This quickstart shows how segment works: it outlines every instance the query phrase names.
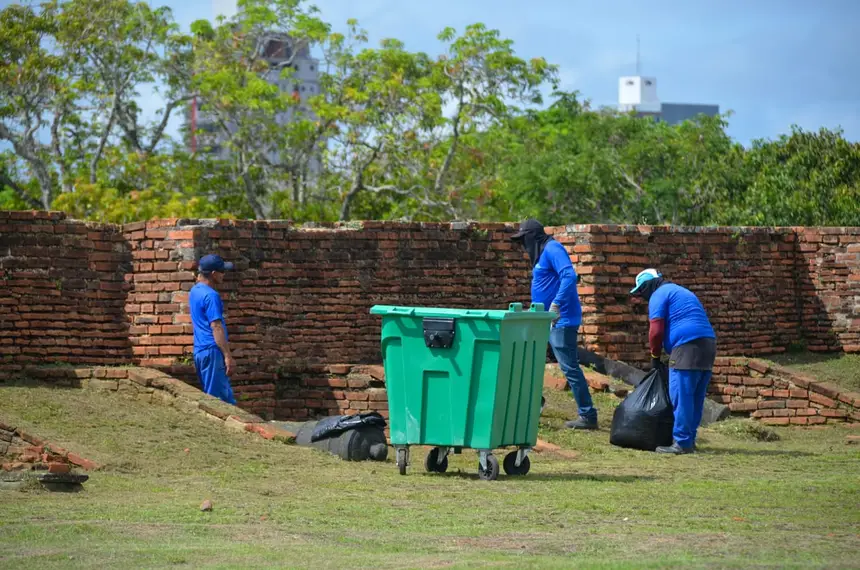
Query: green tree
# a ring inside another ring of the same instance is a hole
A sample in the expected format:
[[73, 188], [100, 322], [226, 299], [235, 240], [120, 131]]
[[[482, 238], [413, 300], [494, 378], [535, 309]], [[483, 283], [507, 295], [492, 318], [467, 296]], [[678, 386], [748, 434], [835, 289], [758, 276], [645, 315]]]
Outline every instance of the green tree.
[[[272, 193], [287, 189], [291, 183], [297, 188], [297, 199], [308, 183], [309, 163], [315, 156], [321, 134], [314, 126], [315, 121], [298, 94], [298, 83], [291, 80], [295, 58], [313, 43], [323, 40], [328, 33], [328, 26], [317, 17], [315, 8], [304, 6], [300, 0], [244, 0], [240, 2], [241, 10], [231, 19], [218, 22], [214, 28], [208, 21], [200, 20], [192, 25], [195, 60], [193, 82], [201, 110], [214, 120], [217, 136], [209, 144], [219, 143], [226, 152], [225, 159], [229, 161], [234, 182], [244, 189], [246, 199], [255, 217], [261, 219], [272, 215]], [[279, 51], [278, 64], [272, 64], [273, 49]], [[291, 83], [296, 88], [291, 92], [282, 88]]]
[[530, 112], [486, 133], [487, 147], [500, 149], [504, 158], [491, 161], [501, 168], [489, 208], [494, 217], [505, 219], [533, 216], [555, 223], [585, 222], [673, 224], [707, 224], [715, 209], [725, 198], [726, 189], [736, 185], [733, 165], [740, 160], [743, 150], [726, 136], [724, 119], [705, 117], [676, 126], [609, 110], [593, 110], [574, 93], [559, 92], [549, 109]]
[[737, 223], [751, 225], [821, 225], [860, 226], [860, 144], [847, 141], [839, 130], [833, 131], [823, 128], [816, 132], [806, 131], [794, 126], [790, 135], [784, 135], [775, 141], [756, 140], [744, 157], [745, 190], [718, 219], [725, 223]]
[[[474, 167], [481, 162], [479, 150], [474, 146], [480, 133], [520, 113], [519, 105], [539, 105], [542, 101], [541, 88], [555, 84], [557, 69], [542, 59], [523, 60], [516, 55], [511, 41], [501, 38], [498, 30], [489, 30], [482, 24], [473, 24], [458, 36], [452, 28], [445, 29], [438, 37], [446, 44], [446, 52], [434, 60], [425, 55], [405, 52], [400, 42], [387, 39], [379, 50], [365, 50], [354, 56], [347, 56], [341, 73], [361, 82], [360, 89], [354, 90], [349, 81], [335, 83], [348, 87], [347, 98], [355, 111], [344, 124], [348, 143], [340, 147], [349, 165], [340, 169], [349, 173], [349, 190], [344, 196], [341, 220], [352, 216], [351, 203], [363, 190], [366, 197], [373, 196], [360, 203], [359, 213], [386, 211], [389, 216], [407, 219], [456, 219], [475, 218], [480, 215], [476, 200], [486, 189], [487, 176]], [[350, 100], [353, 93], [361, 95]]]
[[[188, 91], [190, 44], [188, 38], [180, 33], [167, 8], [151, 9], [145, 2], [133, 3], [126, 0], [78, 0], [69, 3], [53, 0], [34, 8], [14, 4], [0, 12], [0, 82], [5, 86], [0, 95], [0, 138], [10, 142], [16, 155], [39, 182], [41, 207], [49, 208], [56, 194], [71, 192], [79, 181], [95, 182], [107, 147], [122, 133], [125, 143], [136, 152], [153, 153], [162, 140], [167, 123], [176, 108], [192, 96]], [[143, 121], [136, 101], [141, 87], [154, 82], [164, 84], [166, 102], [153, 125]]]

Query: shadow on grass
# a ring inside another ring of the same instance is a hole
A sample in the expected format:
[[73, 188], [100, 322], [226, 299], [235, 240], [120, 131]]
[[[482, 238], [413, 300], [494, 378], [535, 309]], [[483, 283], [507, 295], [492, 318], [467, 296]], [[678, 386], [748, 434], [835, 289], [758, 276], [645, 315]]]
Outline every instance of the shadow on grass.
[[41, 486], [46, 490], [55, 493], [79, 493], [85, 490], [82, 484], [76, 483], [71, 484], [65, 483], [41, 483]]
[[[632, 483], [656, 480], [656, 477], [648, 476], [577, 473], [539, 473], [529, 474], [525, 476], [508, 476], [503, 472], [499, 474], [499, 480], [518, 481], [528, 482], [529, 481], [590, 481], [624, 483]], [[438, 477], [450, 477], [464, 479], [475, 480], [479, 479], [477, 472], [459, 471], [440, 474], [423, 473], [427, 476]]]
[[814, 453], [792, 450], [781, 450], [763, 449], [759, 450], [727, 448], [712, 448], [708, 447], [697, 452], [703, 455], [742, 455], [765, 456], [786, 456], [809, 457], [819, 455]]
[[4, 379], [0, 380], [0, 389], [7, 388], [47, 388], [59, 390], [78, 390], [84, 387], [79, 379], [66, 380], [62, 384], [36, 379], [16, 379]]

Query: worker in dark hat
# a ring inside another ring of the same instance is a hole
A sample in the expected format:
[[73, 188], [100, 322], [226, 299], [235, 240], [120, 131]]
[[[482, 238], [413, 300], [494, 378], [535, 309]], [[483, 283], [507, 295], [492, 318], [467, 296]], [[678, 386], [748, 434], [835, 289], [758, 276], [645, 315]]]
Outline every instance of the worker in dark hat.
[[577, 274], [564, 247], [545, 233], [544, 228], [537, 220], [529, 219], [523, 223], [512, 239], [523, 247], [528, 254], [532, 268], [531, 296], [533, 303], [541, 303], [555, 314], [550, 335], [549, 342], [560, 368], [564, 374], [578, 407], [579, 418], [564, 423], [567, 428], [593, 430], [598, 428], [598, 413], [594, 407], [588, 385], [578, 360], [578, 332], [582, 319], [582, 312], [577, 289]]
[[669, 454], [681, 454], [692, 453], [695, 449], [697, 430], [701, 422], [706, 394], [716, 354], [716, 336], [703, 306], [695, 294], [682, 286], [668, 282], [656, 269], [646, 269], [637, 275], [634, 288], [629, 293], [649, 302], [649, 344], [651, 352], [652, 368], [662, 366], [661, 353], [664, 348], [669, 357], [669, 390], [674, 412], [673, 444], [669, 446], [658, 447], [655, 452]]
[[211, 254], [202, 257], [198, 262], [198, 279], [189, 294], [189, 307], [193, 328], [195, 369], [204, 392], [231, 404], [236, 404], [230, 381], [236, 365], [230, 350], [227, 329], [223, 313], [223, 304], [217, 288], [222, 285], [227, 272], [234, 270], [234, 264], [223, 260], [220, 256]]

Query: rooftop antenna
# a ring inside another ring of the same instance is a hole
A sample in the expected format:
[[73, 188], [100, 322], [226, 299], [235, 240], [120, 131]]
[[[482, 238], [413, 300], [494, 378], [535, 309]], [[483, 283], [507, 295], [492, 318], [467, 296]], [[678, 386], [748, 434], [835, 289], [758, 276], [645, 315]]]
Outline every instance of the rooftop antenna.
[[640, 38], [639, 34], [637, 34], [636, 39], [637, 46], [636, 53], [636, 75], [639, 76], [640, 74]]

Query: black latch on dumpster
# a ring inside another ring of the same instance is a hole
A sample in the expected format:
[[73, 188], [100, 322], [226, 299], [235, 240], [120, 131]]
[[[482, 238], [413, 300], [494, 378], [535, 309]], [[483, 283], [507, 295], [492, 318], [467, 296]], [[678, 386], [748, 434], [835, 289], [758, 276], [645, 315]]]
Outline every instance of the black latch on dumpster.
[[455, 332], [455, 319], [433, 318], [423, 318], [423, 326], [425, 345], [430, 348], [450, 348], [453, 343]]

